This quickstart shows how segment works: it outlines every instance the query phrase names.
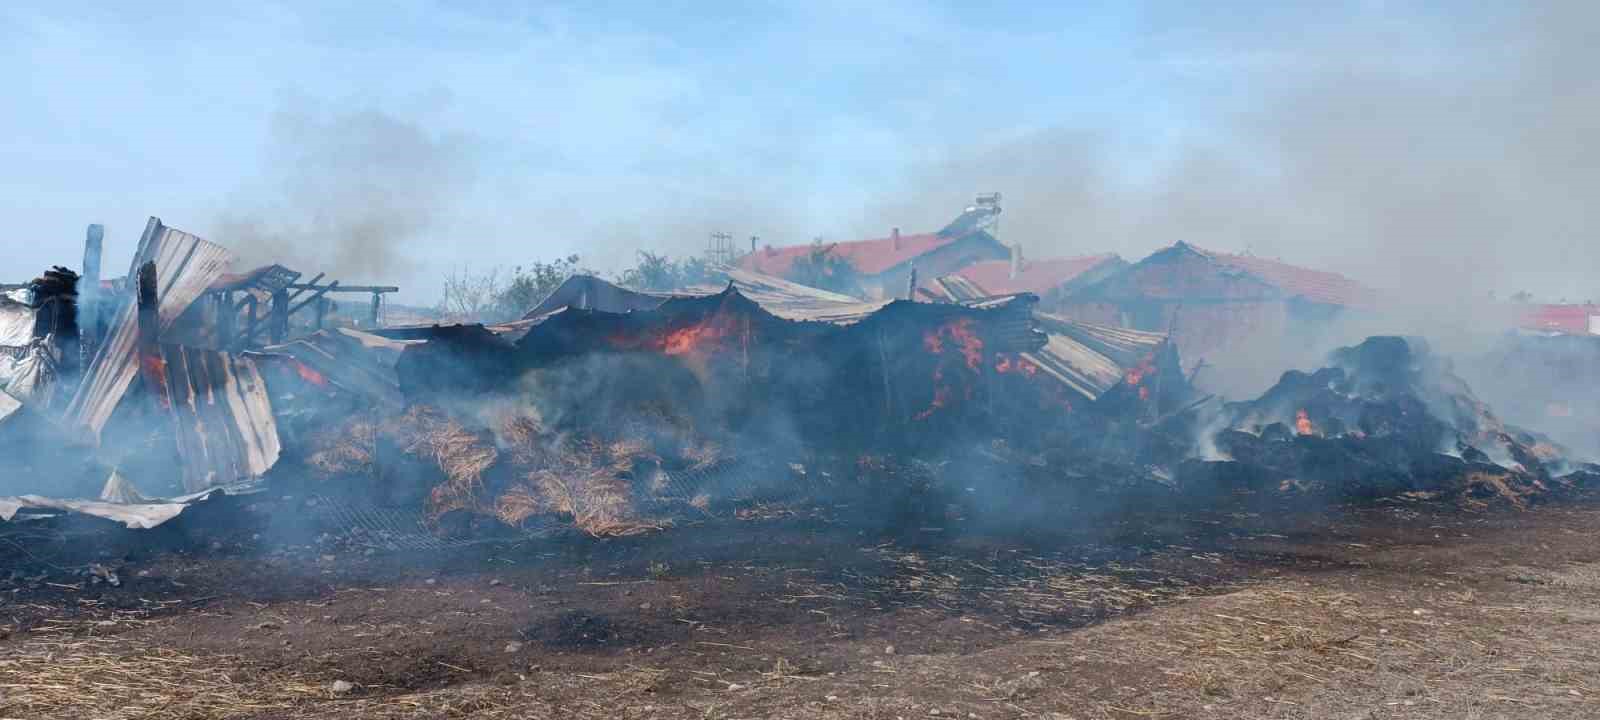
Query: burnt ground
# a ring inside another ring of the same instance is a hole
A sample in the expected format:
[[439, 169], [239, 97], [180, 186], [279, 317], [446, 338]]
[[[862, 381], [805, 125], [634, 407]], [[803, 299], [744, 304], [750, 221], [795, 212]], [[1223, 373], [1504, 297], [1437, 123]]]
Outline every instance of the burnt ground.
[[0, 718], [521, 718], [526, 717], [667, 718], [1586, 718], [1600, 714], [1600, 498], [1591, 495], [1528, 509], [1476, 509], [1419, 501], [1322, 510], [1150, 516], [1054, 532], [1049, 540], [926, 532], [891, 539], [814, 517], [755, 517], [614, 540], [567, 539], [405, 554], [363, 551], [334, 543], [293, 547], [266, 542], [248, 525], [53, 537], [47, 529], [0, 539]]

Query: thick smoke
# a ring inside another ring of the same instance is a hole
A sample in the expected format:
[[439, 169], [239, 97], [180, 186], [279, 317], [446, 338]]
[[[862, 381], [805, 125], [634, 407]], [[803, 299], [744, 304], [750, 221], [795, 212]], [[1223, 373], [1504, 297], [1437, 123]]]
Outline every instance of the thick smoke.
[[936, 227], [976, 191], [1004, 192], [1003, 240], [1021, 243], [1032, 257], [1117, 251], [1131, 261], [1180, 240], [1218, 251], [1241, 252], [1344, 273], [1382, 291], [1383, 317], [1352, 320], [1314, 347], [1285, 348], [1269, 342], [1240, 355], [1260, 371], [1224, 383], [1241, 394], [1259, 391], [1284, 367], [1308, 367], [1328, 349], [1378, 332], [1438, 336], [1444, 351], [1482, 347], [1481, 329], [1504, 327], [1489, 300], [1525, 290], [1541, 301], [1600, 299], [1589, 268], [1600, 267], [1600, 245], [1590, 237], [1596, 218], [1591, 189], [1600, 181], [1600, 149], [1587, 137], [1600, 123], [1600, 83], [1590, 70], [1599, 58], [1590, 37], [1600, 12], [1591, 2], [1534, 3], [1506, 14], [1461, 11], [1463, 18], [1419, 17], [1391, 7], [1357, 12], [1276, 12], [1250, 23], [1214, 20], [1183, 22], [1186, 11], [1164, 12], [1148, 26], [1149, 52], [1159, 59], [1162, 81], [1184, 101], [1186, 133], [1174, 142], [1107, 129], [1058, 127], [947, 154], [902, 198], [872, 210], [862, 228], [894, 224]]
[[1006, 199], [1002, 233], [1040, 256], [1117, 251], [1132, 259], [1180, 240], [1217, 250], [1255, 254], [1343, 272], [1409, 298], [1425, 296], [1457, 298], [1526, 290], [1549, 301], [1586, 299], [1600, 292], [1583, 273], [1550, 269], [1600, 266], [1600, 246], [1587, 237], [1596, 217], [1588, 191], [1600, 178], [1600, 152], [1586, 135], [1600, 123], [1600, 84], [1588, 70], [1598, 57], [1586, 33], [1600, 14], [1591, 3], [1553, 2], [1440, 38], [1390, 16], [1318, 17], [1315, 29], [1298, 26], [1312, 17], [1278, 18], [1275, 27], [1156, 26], [1150, 36], [1164, 54], [1167, 82], [1179, 92], [1198, 94], [1226, 89], [1237, 105], [1208, 104], [1217, 114], [1190, 113], [1184, 124], [1195, 129], [1174, 144], [1100, 128], [1055, 128], [948, 153], [904, 195], [873, 209], [863, 228], [912, 223], [936, 227], [976, 191], [1001, 190]]
[[449, 234], [443, 222], [471, 179], [473, 164], [468, 139], [431, 132], [412, 121], [374, 110], [327, 116], [295, 111], [280, 112], [273, 119], [260, 186], [242, 192], [239, 205], [219, 218], [214, 238], [239, 253], [244, 268], [277, 262], [310, 275], [320, 271], [346, 282], [404, 282], [419, 267], [422, 244]]

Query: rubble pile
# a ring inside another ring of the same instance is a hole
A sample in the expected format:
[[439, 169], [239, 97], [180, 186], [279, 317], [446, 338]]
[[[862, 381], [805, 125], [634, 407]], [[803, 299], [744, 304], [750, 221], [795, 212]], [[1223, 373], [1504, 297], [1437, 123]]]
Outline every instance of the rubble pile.
[[1408, 493], [1476, 497], [1499, 497], [1517, 504], [1550, 491], [1568, 488], [1585, 476], [1585, 469], [1569, 463], [1565, 451], [1543, 436], [1503, 423], [1426, 343], [1417, 338], [1373, 337], [1357, 346], [1340, 349], [1331, 354], [1329, 366], [1309, 374], [1291, 370], [1257, 400], [1223, 405], [1208, 424], [1218, 429], [1200, 439], [1202, 459], [1186, 460], [1178, 474], [1185, 493], [1203, 496], [1217, 492], [1268, 492], [1343, 499], [1371, 499]]
[[879, 522], [916, 528], [954, 518], [1056, 524], [1072, 513], [1216, 507], [1242, 500], [1367, 500], [1410, 493], [1517, 504], [1575, 487], [1593, 474], [1546, 437], [1503, 423], [1444, 362], [1419, 340], [1381, 336], [1334, 353], [1325, 369], [1290, 373], [1255, 401], [1227, 403], [1197, 395], [1168, 335], [1084, 322], [1038, 312], [1036, 295], [961, 292], [867, 301], [729, 267], [717, 285], [643, 294], [591, 277], [574, 277], [521, 319], [510, 323], [382, 327], [376, 318], [359, 328], [293, 319], [340, 284], [296, 283], [299, 273], [277, 266], [233, 274], [230, 251], [151, 219], [125, 279], [94, 283], [96, 310], [80, 324], [73, 271], [53, 268], [24, 295], [0, 297], [0, 454], [20, 479], [0, 487], [9, 516], [71, 511], [115, 519], [176, 517], [183, 505], [216, 491], [240, 493], [265, 484], [282, 497], [328, 498], [351, 507], [402, 510], [437, 535], [564, 526], [598, 536], [632, 535], [710, 516], [742, 517], [772, 502], [846, 505]]

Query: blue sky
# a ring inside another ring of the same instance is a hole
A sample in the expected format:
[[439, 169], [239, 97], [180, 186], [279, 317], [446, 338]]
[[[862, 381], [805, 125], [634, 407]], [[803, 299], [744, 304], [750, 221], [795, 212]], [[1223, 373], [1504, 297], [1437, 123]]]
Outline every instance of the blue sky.
[[[146, 217], [152, 214], [257, 257], [279, 253], [330, 266], [354, 280], [393, 280], [411, 289], [409, 300], [430, 300], [444, 267], [509, 265], [577, 252], [609, 268], [638, 248], [693, 252], [713, 229], [780, 242], [936, 228], [974, 193], [1000, 189], [1016, 200], [1006, 218], [1040, 254], [1151, 250], [1198, 226], [1208, 244], [1255, 249], [1358, 273], [1359, 262], [1288, 236], [1362, 234], [1360, 247], [1396, 241], [1388, 224], [1327, 183], [1326, 159], [1318, 157], [1303, 188], [1341, 196], [1304, 214], [1336, 214], [1338, 230], [1275, 217], [1267, 229], [1237, 220], [1260, 203], [1258, 184], [1301, 156], [1292, 144], [1322, 139], [1292, 120], [1283, 135], [1284, 97], [1349, 70], [1386, 79], [1468, 72], [1467, 53], [1496, 46], [1493, 27], [1516, 6], [1360, 2], [1318, 10], [1278, 10], [1279, 4], [1223, 3], [1198, 13], [1175, 3], [926, 4], [901, 2], [508, 4], [487, 2], [307, 3], [151, 3], [78, 6], [13, 0], [0, 9], [0, 63], [9, 111], [0, 114], [0, 187], [12, 212], [5, 275], [22, 278], [51, 263], [77, 263], [85, 223], [106, 224], [110, 266], [123, 267]], [[1168, 218], [1148, 211], [1156, 199], [1191, 193], [1181, 178], [1203, 162], [1226, 166], [1221, 183], [1197, 177], [1199, 215]], [[1212, 198], [1208, 184], [1254, 188], [1244, 195]]]

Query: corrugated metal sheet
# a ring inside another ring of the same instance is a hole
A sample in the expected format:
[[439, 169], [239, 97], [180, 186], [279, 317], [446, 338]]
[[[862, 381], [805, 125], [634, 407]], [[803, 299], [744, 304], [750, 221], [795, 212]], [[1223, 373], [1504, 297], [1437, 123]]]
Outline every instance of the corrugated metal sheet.
[[217, 351], [166, 345], [161, 347], [168, 404], [174, 416], [178, 450], [184, 464], [184, 487], [190, 492], [260, 477], [277, 462], [281, 448], [270, 400], [258, 368], [250, 358]]
[[0, 425], [2, 425], [14, 416], [20, 412], [23, 406], [21, 402], [4, 391], [0, 391]]
[[253, 290], [269, 295], [286, 288], [300, 278], [301, 273], [277, 264], [257, 268], [249, 272], [240, 274], [224, 274], [211, 284], [211, 289], [221, 291], [234, 291]]
[[27, 305], [4, 295], [0, 295], [0, 347], [9, 347], [18, 348], [28, 346], [32, 340], [35, 322], [35, 310]]
[[1042, 330], [1051, 334], [1064, 336], [1100, 355], [1104, 356], [1125, 367], [1135, 365], [1143, 361], [1168, 337], [1164, 334], [1074, 321], [1058, 316], [1045, 313], [1035, 313], [1036, 317]]
[[[228, 250], [185, 232], [164, 226], [158, 218], [151, 217], [128, 273], [128, 277], [136, 277], [138, 268], [147, 262], [156, 262], [160, 326], [163, 332], [169, 331], [184, 312], [225, 270], [234, 258]], [[99, 434], [126, 393], [138, 371], [136, 307], [130, 302], [124, 303], [64, 414], [64, 421], [70, 427], [82, 428], [98, 441]]]
[[1034, 313], [1040, 327], [1050, 339], [1042, 350], [1024, 356], [1074, 392], [1092, 401], [1122, 382], [1128, 370], [1151, 358], [1166, 339], [1165, 335], [1071, 321], [1041, 313]]
[[292, 342], [263, 349], [259, 356], [262, 362], [292, 362], [294, 372], [315, 386], [326, 383], [390, 407], [399, 407], [404, 404], [395, 368], [401, 354], [406, 347], [427, 342], [422, 340], [396, 340], [346, 328], [321, 331]]
[[[773, 315], [787, 320], [824, 322], [841, 325], [853, 324], [889, 304], [891, 300], [863, 301], [853, 297], [795, 283], [772, 276], [739, 269], [729, 269], [726, 273], [733, 286], [742, 295]], [[718, 293], [726, 288], [703, 286], [689, 289], [691, 293], [705, 295]]]
[[[772, 276], [736, 268], [722, 268], [721, 272], [739, 293], [773, 315], [791, 321], [812, 321], [843, 325], [852, 324], [889, 304], [890, 300], [865, 301], [849, 296], [795, 283]], [[657, 309], [668, 300], [718, 295], [728, 289], [726, 284], [709, 284], [690, 287], [676, 293], [642, 293], [626, 289], [592, 276], [574, 276], [521, 321], [490, 327], [492, 331], [517, 340], [541, 319], [564, 308], [617, 313]]]
[[565, 281], [536, 307], [524, 315], [522, 319], [531, 319], [567, 307], [578, 309], [618, 313], [656, 308], [671, 295], [667, 294], [637, 292], [589, 275], [575, 275]]
[[123, 503], [98, 500], [52, 498], [35, 495], [0, 497], [0, 521], [11, 522], [70, 514], [86, 515], [122, 523], [128, 529], [151, 529], [171, 520], [192, 506], [221, 495], [243, 494], [258, 490], [252, 486], [214, 488], [174, 498], [158, 499], [135, 503]]
[[937, 277], [929, 283], [918, 288], [918, 293], [922, 298], [938, 302], [966, 303], [980, 300], [991, 295], [988, 291], [971, 280], [958, 274]]

